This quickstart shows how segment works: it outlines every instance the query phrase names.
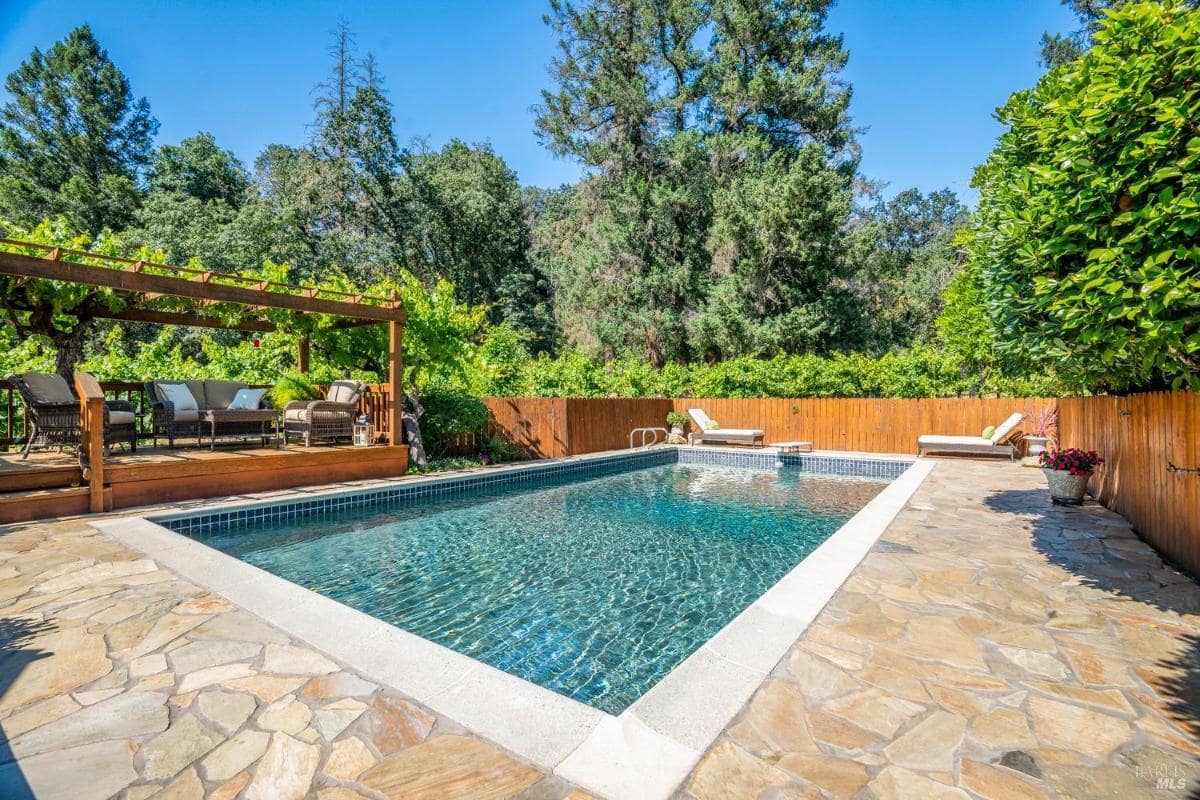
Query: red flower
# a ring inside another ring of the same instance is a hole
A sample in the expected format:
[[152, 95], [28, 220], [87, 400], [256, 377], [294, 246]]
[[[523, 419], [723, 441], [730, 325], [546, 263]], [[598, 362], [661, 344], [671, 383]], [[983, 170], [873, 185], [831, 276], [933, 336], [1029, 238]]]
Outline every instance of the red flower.
[[1099, 465], [1105, 463], [1105, 459], [1095, 451], [1085, 451], [1075, 448], [1069, 448], [1062, 450], [1047, 450], [1042, 452], [1039, 457], [1039, 463], [1044, 467], [1056, 470], [1067, 471], [1074, 476], [1088, 475]]

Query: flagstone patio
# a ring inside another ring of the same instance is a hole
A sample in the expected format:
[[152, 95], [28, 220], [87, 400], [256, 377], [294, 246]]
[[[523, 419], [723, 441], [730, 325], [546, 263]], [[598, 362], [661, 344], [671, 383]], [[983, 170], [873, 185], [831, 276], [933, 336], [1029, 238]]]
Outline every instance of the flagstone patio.
[[1126, 520], [1094, 504], [1075, 509], [1049, 505], [1040, 471], [996, 463], [942, 461], [852, 576], [695, 769], [680, 797], [691, 798], [970, 798], [1037, 800], [1041, 798], [1198, 798], [1200, 792], [1200, 585], [1164, 564], [1130, 529]]
[[[1119, 517], [1095, 506], [1070, 510], [1048, 505], [1038, 471], [998, 463], [943, 461], [936, 468], [844, 587], [705, 756], [679, 792], [681, 798], [900, 798], [1187, 797], [1200, 790], [1200, 585], [1162, 564]], [[120, 545], [79, 520], [0, 527], [0, 797], [143, 798], [516, 798], [544, 800], [588, 795], [290, 637]]]

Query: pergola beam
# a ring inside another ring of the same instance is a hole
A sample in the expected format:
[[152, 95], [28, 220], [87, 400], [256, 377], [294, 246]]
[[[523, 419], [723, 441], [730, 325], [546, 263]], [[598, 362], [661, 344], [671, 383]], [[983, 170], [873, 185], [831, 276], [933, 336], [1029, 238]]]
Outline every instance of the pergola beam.
[[136, 293], [174, 296], [212, 302], [285, 309], [305, 313], [318, 313], [347, 318], [370, 320], [380, 322], [404, 321], [403, 305], [375, 306], [360, 303], [324, 299], [314, 296], [294, 295], [222, 284], [211, 280], [204, 281], [94, 266], [0, 251], [0, 274], [64, 281]]
[[[273, 323], [263, 320], [242, 320], [230, 323], [217, 318], [197, 314], [136, 309], [130, 309], [117, 312], [104, 311], [94, 314], [97, 318], [110, 319], [133, 322], [143, 322], [157, 324], [244, 331], [249, 332], [270, 332], [278, 329]], [[366, 324], [378, 324], [373, 322]]]

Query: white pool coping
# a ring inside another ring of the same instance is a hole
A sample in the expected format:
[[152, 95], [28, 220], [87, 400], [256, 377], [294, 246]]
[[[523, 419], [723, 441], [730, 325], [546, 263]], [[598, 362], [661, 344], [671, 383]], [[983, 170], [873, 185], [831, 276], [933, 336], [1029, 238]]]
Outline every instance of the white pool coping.
[[[95, 521], [90, 524], [200, 586], [223, 597], [371, 679], [392, 688], [547, 771], [609, 800], [668, 798], [837, 591], [932, 470], [934, 462], [917, 460], [792, 570], [617, 717], [541, 687], [415, 635], [137, 516]], [[401, 482], [382, 481], [347, 489], [278, 495], [247, 502], [232, 502], [152, 512], [159, 519], [365, 492]], [[629, 450], [511, 466], [504, 470], [535, 469], [549, 464], [609, 458]], [[461, 474], [402, 481], [405, 486], [462, 479]], [[821, 453], [830, 456], [890, 460], [884, 455]]]

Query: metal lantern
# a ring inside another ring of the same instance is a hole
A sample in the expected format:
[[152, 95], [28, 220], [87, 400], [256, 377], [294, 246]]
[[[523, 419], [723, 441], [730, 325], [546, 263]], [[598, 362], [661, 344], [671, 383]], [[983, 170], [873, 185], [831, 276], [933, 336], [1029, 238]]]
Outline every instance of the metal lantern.
[[368, 423], [356, 423], [353, 427], [353, 444], [358, 447], [365, 447], [374, 445], [375, 432], [373, 424]]

